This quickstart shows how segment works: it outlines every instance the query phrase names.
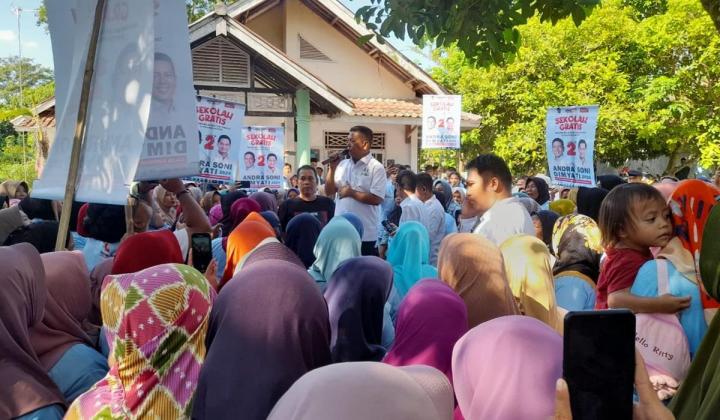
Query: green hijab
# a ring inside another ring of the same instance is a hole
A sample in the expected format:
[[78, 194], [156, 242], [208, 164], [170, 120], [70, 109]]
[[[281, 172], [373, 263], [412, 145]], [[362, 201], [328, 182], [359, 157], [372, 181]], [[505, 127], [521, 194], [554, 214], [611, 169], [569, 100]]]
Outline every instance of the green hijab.
[[394, 286], [400, 298], [404, 297], [415, 283], [424, 278], [437, 278], [437, 269], [429, 264], [430, 246], [430, 239], [427, 229], [421, 224], [415, 221], [403, 222], [390, 243], [387, 257], [387, 261], [392, 265], [394, 273]]
[[361, 240], [357, 230], [345, 217], [333, 217], [322, 230], [314, 247], [315, 261], [308, 271], [324, 293], [327, 282], [340, 264], [348, 259], [361, 256]]
[[[720, 317], [715, 315], [693, 360], [687, 377], [681, 386], [678, 393], [671, 402], [670, 407], [677, 419], [681, 420], [700, 419], [717, 419], [720, 415]], [[699, 263], [702, 281], [709, 295], [716, 299], [720, 299], [720, 241], [717, 234], [720, 230], [720, 205], [715, 205], [711, 212], [704, 229]]]

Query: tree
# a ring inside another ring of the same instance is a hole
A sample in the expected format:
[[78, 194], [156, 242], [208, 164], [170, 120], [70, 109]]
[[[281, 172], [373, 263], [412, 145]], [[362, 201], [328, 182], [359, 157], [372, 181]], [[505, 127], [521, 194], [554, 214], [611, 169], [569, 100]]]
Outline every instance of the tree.
[[[24, 90], [28, 90], [49, 84], [53, 79], [53, 75], [51, 70], [36, 63], [30, 58], [20, 58], [16, 56], [0, 57], [0, 107], [20, 107], [20, 89], [21, 83]], [[27, 105], [24, 101], [22, 105]]]
[[666, 155], [672, 158], [667, 171], [671, 172], [682, 153], [708, 167], [720, 163], [720, 81], [720, 37], [697, 0], [669, 0], [665, 12], [639, 20], [635, 8], [624, 6], [622, 0], [607, 0], [578, 27], [568, 18], [553, 25], [534, 18], [518, 29], [525, 41], [513, 61], [480, 69], [457, 46], [435, 53], [442, 65], [433, 70], [433, 76], [453, 91], [463, 94], [464, 109], [483, 116], [482, 127], [463, 136], [463, 155], [468, 156], [493, 150], [505, 158], [516, 173], [531, 173], [545, 170], [545, 117], [547, 106], [600, 104], [595, 159], [620, 166], [626, 159], [643, 159]]

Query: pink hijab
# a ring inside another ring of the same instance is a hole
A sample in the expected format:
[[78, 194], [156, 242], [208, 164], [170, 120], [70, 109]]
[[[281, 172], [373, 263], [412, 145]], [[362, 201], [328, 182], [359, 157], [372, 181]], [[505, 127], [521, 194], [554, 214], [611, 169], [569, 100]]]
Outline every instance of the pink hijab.
[[382, 362], [395, 366], [402, 366], [422, 364], [436, 368], [445, 374], [452, 384], [451, 358], [454, 345], [468, 330], [467, 309], [463, 300], [446, 284], [434, 279], [424, 279], [413, 286], [400, 304], [396, 332], [395, 341]]
[[209, 214], [209, 219], [212, 227], [218, 224], [223, 218], [222, 206], [220, 204], [216, 204], [210, 209]]
[[504, 316], [483, 323], [474, 328], [458, 341], [454, 349], [452, 362], [455, 393], [458, 403], [458, 408], [466, 419], [503, 420], [524, 419], [528, 420], [553, 418], [555, 406], [555, 383], [562, 375], [562, 360], [563, 348], [561, 336], [546, 324], [534, 318], [523, 316]]

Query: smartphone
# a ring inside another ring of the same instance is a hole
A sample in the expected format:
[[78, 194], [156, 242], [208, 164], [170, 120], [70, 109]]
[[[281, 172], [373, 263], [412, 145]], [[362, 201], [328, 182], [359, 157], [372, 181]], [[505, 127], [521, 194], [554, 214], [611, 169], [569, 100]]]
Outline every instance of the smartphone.
[[207, 233], [193, 233], [191, 239], [191, 244], [193, 264], [194, 268], [203, 273], [205, 272], [212, 259], [212, 253], [211, 236]]
[[569, 388], [573, 419], [590, 420], [598, 419], [631, 420], [632, 416], [635, 361], [635, 316], [630, 310], [603, 310], [601, 311], [583, 311], [569, 312], [565, 317], [564, 323], [563, 374]]
[[388, 234], [392, 235], [397, 229], [397, 227], [393, 224], [387, 220], [383, 220], [381, 223], [383, 227], [384, 227]]

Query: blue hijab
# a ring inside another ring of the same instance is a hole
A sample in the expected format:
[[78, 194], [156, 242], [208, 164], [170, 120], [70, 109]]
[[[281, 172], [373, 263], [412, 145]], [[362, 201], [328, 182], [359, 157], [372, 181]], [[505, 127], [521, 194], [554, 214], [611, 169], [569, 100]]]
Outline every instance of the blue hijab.
[[361, 239], [355, 227], [344, 217], [333, 217], [323, 229], [320, 234], [314, 248], [315, 261], [308, 271], [324, 292], [327, 281], [328, 281], [339, 265], [344, 261], [361, 255]]
[[315, 256], [313, 252], [322, 228], [321, 223], [317, 217], [308, 213], [302, 213], [293, 217], [288, 224], [286, 230], [285, 245], [298, 255], [306, 268], [310, 268], [315, 260]]
[[359, 236], [362, 238], [364, 233], [364, 229], [363, 224], [359, 217], [351, 213], [345, 213], [340, 216], [348, 220], [355, 228], [358, 232]]
[[389, 246], [387, 261], [392, 265], [394, 273], [394, 285], [400, 298], [404, 297], [415, 283], [424, 278], [434, 278], [438, 276], [437, 269], [429, 264], [430, 248], [430, 238], [427, 230], [421, 223], [410, 221], [401, 225]]

